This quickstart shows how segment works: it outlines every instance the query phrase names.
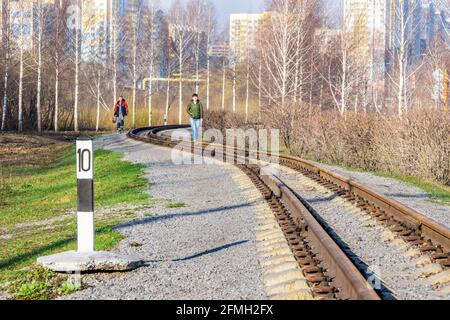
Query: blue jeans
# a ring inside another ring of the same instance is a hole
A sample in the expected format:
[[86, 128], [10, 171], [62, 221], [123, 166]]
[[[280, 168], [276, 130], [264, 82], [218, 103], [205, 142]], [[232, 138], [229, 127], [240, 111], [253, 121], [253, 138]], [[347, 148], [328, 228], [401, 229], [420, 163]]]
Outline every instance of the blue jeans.
[[190, 124], [192, 129], [192, 139], [195, 141], [199, 140], [198, 139], [199, 130], [200, 130], [201, 119], [194, 119], [191, 117], [189, 117]]

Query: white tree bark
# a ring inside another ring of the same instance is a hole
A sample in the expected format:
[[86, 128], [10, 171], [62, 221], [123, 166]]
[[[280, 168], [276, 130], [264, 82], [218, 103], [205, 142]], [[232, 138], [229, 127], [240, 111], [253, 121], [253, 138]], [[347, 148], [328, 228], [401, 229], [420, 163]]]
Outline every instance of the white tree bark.
[[137, 56], [138, 46], [137, 31], [139, 23], [138, 22], [138, 13], [135, 13], [134, 19], [133, 32], [133, 82], [132, 103], [132, 127], [136, 129], [136, 106], [137, 74]]
[[234, 58], [233, 61], [233, 79], [232, 96], [232, 107], [233, 113], [236, 113], [236, 62]]
[[43, 15], [42, 0], [38, 0], [38, 29], [39, 27], [38, 34], [38, 54], [37, 77], [37, 100], [36, 104], [37, 116], [37, 122], [38, 132], [42, 132], [41, 109], [41, 96], [42, 74], [42, 45], [43, 23], [43, 19], [44, 19]]
[[184, 43], [184, 38], [182, 35], [179, 40], [180, 41], [179, 62], [180, 81], [179, 82], [179, 122], [180, 126], [182, 124], [183, 112], [183, 102], [182, 104], [183, 98], [183, 61]]
[[114, 106], [117, 101], [117, 76], [118, 44], [118, 40], [117, 38], [119, 33], [118, 30], [118, 20], [116, 16], [117, 5], [116, 4], [115, 0], [112, 0], [113, 5], [112, 14], [112, 25], [111, 29], [112, 33], [111, 37], [112, 47], [112, 51], [113, 77], [113, 104]]
[[54, 131], [58, 133], [59, 127], [58, 129], [59, 103], [59, 99], [58, 101], [59, 95], [59, 55], [57, 51], [55, 54], [56, 59], [55, 64], [55, 102], [54, 121]]
[[222, 69], [223, 67], [222, 84], [222, 100], [221, 107], [222, 111], [225, 111], [225, 95], [226, 77], [226, 72], [225, 61], [225, 57], [223, 57], [223, 64]]
[[164, 117], [164, 125], [168, 125], [168, 120], [169, 104], [170, 86], [170, 82], [168, 79], [167, 83], [166, 92], [166, 101]]
[[206, 109], [209, 110], [210, 98], [210, 58], [208, 53], [207, 62], [207, 75], [206, 92]]
[[250, 67], [249, 56], [247, 56], [246, 66], [247, 64], [246, 73], [246, 93], [245, 112], [245, 120], [246, 124], [248, 122], [249, 110], [249, 91], [250, 71]]
[[9, 51], [8, 44], [6, 44], [7, 48], [6, 49], [5, 60], [5, 64], [4, 69], [5, 67], [4, 82], [3, 105], [2, 108], [2, 121], [1, 130], [2, 132], [6, 130], [6, 123], [8, 108], [7, 99], [8, 101], [7, 89], [8, 91], [8, 84], [9, 64], [9, 59], [10, 61], [9, 55]]
[[2, 108], [2, 115], [1, 130], [2, 132], [6, 130], [6, 124], [8, 108], [8, 97], [7, 92], [8, 88], [9, 66], [10, 62], [9, 41], [10, 41], [9, 36], [10, 36], [9, 29], [9, 0], [7, 0], [5, 6], [1, 5], [7, 10], [4, 15], [2, 11], [2, 16], [5, 20], [4, 24], [3, 35], [5, 49], [4, 70], [4, 88]]
[[[59, 75], [60, 71], [59, 66], [60, 62], [59, 49], [55, 47], [55, 86], [54, 84], [55, 92], [55, 99], [54, 122], [54, 131], [58, 133], [59, 127], [58, 129], [59, 106]], [[56, 45], [58, 45], [59, 41], [60, 25], [62, 17], [61, 10], [62, 12], [62, 0], [56, 1], [57, 11], [57, 15], [55, 41]]]
[[151, 7], [150, 16], [151, 14], [150, 20], [151, 18], [150, 39], [151, 43], [150, 44], [150, 73], [149, 71], [150, 75], [149, 74], [150, 79], [148, 93], [148, 120], [149, 126], [152, 126], [153, 120], [153, 113], [152, 99], [153, 91], [152, 93], [153, 86], [152, 88], [153, 83], [152, 79], [154, 75], [155, 45], [154, 41], [155, 39], [155, 30], [156, 26], [155, 17], [155, 11], [154, 2], [155, 1], [151, 0]]
[[78, 122], [78, 111], [79, 89], [79, 69], [80, 59], [79, 54], [80, 56], [79, 48], [81, 19], [81, 4], [79, 0], [77, 1], [78, 7], [77, 16], [76, 20], [75, 41], [75, 81], [74, 104], [74, 131], [77, 132], [79, 131]]
[[23, 4], [23, 0], [20, 0], [21, 13], [20, 18], [20, 24], [19, 47], [19, 85], [18, 108], [18, 130], [19, 132], [23, 131], [23, 88], [24, 66], [24, 32], [23, 34], [24, 21], [23, 17], [24, 11]]
[[152, 79], [153, 75], [153, 58], [150, 63], [150, 79], [148, 93], [148, 122], [149, 126], [152, 126], [153, 118], [152, 120], [153, 116], [152, 95], [153, 95], [152, 88], [153, 83]]
[[101, 75], [100, 71], [98, 71], [97, 76], [97, 105], [96, 122], [96, 131], [99, 131], [100, 111], [100, 97], [101, 93], [100, 90], [101, 79]]
[[199, 91], [199, 69], [200, 51], [200, 33], [201, 31], [197, 29], [195, 29], [196, 35], [196, 53], [195, 57], [196, 61], [196, 67], [195, 65], [196, 71], [195, 71], [196, 76], [195, 91], [198, 95]]

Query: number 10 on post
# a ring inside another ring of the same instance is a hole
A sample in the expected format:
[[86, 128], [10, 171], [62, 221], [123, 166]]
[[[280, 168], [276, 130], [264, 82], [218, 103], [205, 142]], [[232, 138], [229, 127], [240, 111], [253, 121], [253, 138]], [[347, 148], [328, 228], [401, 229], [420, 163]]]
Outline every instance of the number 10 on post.
[[93, 142], [91, 138], [78, 138], [76, 142], [76, 160], [77, 182], [77, 238], [78, 252], [94, 252], [95, 247], [94, 240], [94, 161]]

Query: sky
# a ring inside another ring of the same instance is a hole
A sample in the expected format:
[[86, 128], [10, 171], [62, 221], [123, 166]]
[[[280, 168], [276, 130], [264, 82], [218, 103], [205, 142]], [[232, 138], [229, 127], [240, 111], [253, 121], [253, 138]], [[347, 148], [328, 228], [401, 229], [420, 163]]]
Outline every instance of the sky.
[[[229, 23], [229, 15], [232, 13], [256, 13], [264, 11], [265, 3], [266, 0], [211, 0], [215, 4], [218, 20], [222, 27], [226, 27]], [[165, 11], [169, 8], [173, 0], [161, 0], [161, 5]], [[186, 2], [189, 0], [184, 0], [182, 1]]]

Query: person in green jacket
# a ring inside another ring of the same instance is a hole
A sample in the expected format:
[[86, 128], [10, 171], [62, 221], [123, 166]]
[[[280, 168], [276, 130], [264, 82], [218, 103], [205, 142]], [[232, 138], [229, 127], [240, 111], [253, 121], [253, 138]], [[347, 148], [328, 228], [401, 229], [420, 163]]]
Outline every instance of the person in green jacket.
[[197, 141], [198, 139], [198, 134], [201, 126], [201, 122], [203, 118], [203, 106], [199, 99], [198, 94], [194, 94], [193, 93], [191, 102], [189, 103], [187, 108], [187, 112], [189, 115], [189, 119], [192, 130], [192, 137], [193, 141]]

